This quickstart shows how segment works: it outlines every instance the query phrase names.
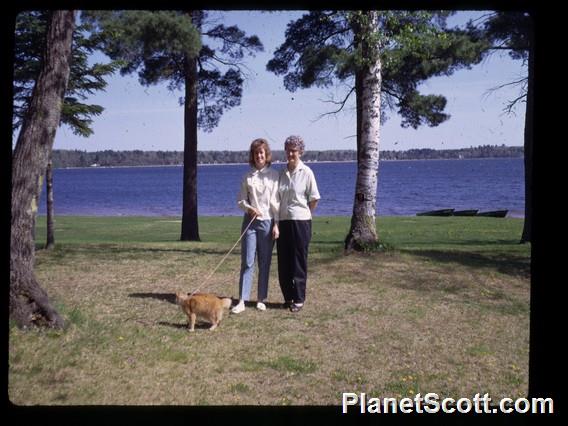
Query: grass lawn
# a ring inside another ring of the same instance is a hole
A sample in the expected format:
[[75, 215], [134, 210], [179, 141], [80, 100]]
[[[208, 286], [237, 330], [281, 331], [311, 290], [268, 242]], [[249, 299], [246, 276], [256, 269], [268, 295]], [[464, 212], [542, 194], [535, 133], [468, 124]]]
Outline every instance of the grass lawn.
[[[175, 304], [175, 290], [194, 291], [240, 236], [240, 217], [200, 217], [201, 242], [179, 242], [180, 219], [163, 217], [60, 217], [56, 218], [56, 249], [49, 251], [40, 249], [45, 238], [45, 217], [37, 218], [37, 278], [67, 322], [65, 330], [20, 330], [11, 323], [9, 335], [9, 399], [17, 405], [137, 405], [141, 404], [194, 405], [340, 405], [342, 392], [363, 392], [376, 397], [400, 397], [431, 392], [457, 399], [487, 393], [494, 399], [526, 397], [528, 391], [530, 244], [519, 245], [523, 220], [468, 217], [379, 217], [377, 223], [381, 239], [389, 249], [385, 252], [343, 256], [342, 242], [348, 230], [349, 218], [320, 216], [314, 220], [306, 307], [296, 315], [280, 307], [282, 299], [277, 279], [276, 249], [273, 258], [267, 312], [256, 311], [252, 301], [241, 315], [227, 313], [218, 330], [208, 331], [204, 323], [191, 334], [186, 329], [187, 318]], [[203, 290], [237, 298], [240, 250], [237, 246]]]

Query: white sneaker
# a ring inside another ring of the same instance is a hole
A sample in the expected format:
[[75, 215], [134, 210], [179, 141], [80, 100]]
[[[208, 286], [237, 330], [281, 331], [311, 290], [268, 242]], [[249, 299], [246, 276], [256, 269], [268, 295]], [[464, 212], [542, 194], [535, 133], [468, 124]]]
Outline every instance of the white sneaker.
[[245, 309], [245, 305], [243, 300], [240, 300], [238, 304], [234, 306], [231, 310], [232, 313], [237, 314], [243, 312]]
[[265, 311], [267, 309], [265, 304], [262, 302], [258, 302], [256, 306], [257, 309], [261, 311]]

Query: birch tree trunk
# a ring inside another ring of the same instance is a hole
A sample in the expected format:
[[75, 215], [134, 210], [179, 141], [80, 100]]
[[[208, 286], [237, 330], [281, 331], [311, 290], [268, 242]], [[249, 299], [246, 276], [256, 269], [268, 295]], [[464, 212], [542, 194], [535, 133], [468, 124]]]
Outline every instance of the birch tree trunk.
[[45, 174], [48, 160], [60, 120], [61, 109], [70, 71], [70, 63], [73, 31], [75, 27], [75, 11], [59, 10], [52, 13], [47, 31], [46, 44], [42, 66], [33, 91], [28, 113], [23, 122], [13, 155], [12, 175], [11, 210], [10, 292], [10, 317], [21, 328], [37, 325], [41, 326], [62, 327], [64, 323], [62, 318], [53, 307], [46, 292], [39, 284], [34, 274], [35, 252], [35, 242], [33, 238], [33, 229], [38, 206], [42, 178]]
[[378, 179], [380, 127], [381, 66], [378, 41], [372, 35], [377, 33], [378, 17], [376, 11], [365, 11], [360, 24], [355, 26], [356, 42], [360, 47], [362, 56], [366, 61], [362, 67], [356, 74], [357, 116], [357, 174], [353, 212], [350, 229], [345, 241], [345, 247], [346, 253], [355, 250], [359, 251], [373, 246], [379, 241], [375, 223], [376, 215], [376, 199]]
[[[185, 96], [184, 119], [184, 158], [183, 181], [183, 203], [182, 210], [181, 241], [200, 241], [198, 226], [197, 171], [197, 92], [198, 83], [197, 62], [197, 57], [193, 58], [186, 56], [185, 61]], [[201, 28], [200, 11], [194, 11], [190, 13], [192, 17], [192, 22], [199, 31]]]

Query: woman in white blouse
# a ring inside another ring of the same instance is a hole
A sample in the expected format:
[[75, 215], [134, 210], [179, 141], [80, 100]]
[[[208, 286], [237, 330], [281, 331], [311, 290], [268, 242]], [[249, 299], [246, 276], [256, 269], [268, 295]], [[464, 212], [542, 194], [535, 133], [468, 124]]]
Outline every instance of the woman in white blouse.
[[287, 160], [287, 167], [281, 171], [278, 185], [279, 225], [280, 237], [277, 241], [279, 282], [285, 302], [291, 312], [299, 312], [305, 304], [308, 268], [308, 250], [312, 234], [312, 214], [321, 198], [313, 171], [299, 159], [304, 154], [305, 145], [303, 140], [300, 136], [292, 135], [286, 139], [284, 146]]
[[260, 310], [266, 310], [265, 302], [268, 295], [268, 282], [274, 241], [279, 237], [278, 220], [279, 208], [276, 198], [278, 187], [279, 172], [270, 167], [272, 159], [269, 145], [265, 139], [255, 139], [251, 144], [249, 152], [249, 163], [252, 169], [244, 175], [238, 196], [238, 205], [245, 213], [242, 225], [243, 231], [251, 221], [253, 221], [243, 237], [241, 245], [241, 267], [239, 285], [239, 302], [230, 310], [234, 313], [239, 313], [245, 310], [245, 301], [249, 300], [253, 280], [255, 256], [258, 260], [258, 294], [256, 307]]

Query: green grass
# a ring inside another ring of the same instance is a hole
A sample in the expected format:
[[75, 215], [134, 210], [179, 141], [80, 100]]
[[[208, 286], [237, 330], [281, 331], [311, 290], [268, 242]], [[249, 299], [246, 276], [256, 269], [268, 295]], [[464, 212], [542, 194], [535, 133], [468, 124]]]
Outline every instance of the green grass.
[[[509, 253], [528, 254], [528, 246], [517, 244], [520, 239], [523, 220], [511, 218], [457, 217], [378, 217], [377, 226], [380, 238], [383, 242], [402, 250], [436, 250], [500, 252], [504, 250]], [[181, 219], [174, 217], [110, 217], [58, 216], [56, 220], [56, 243], [74, 244], [127, 243], [170, 243], [179, 241], [181, 226]], [[235, 241], [240, 234], [241, 217], [201, 217], [199, 221], [201, 241], [211, 243], [229, 243], [233, 236]], [[341, 245], [349, 228], [350, 219], [346, 217], [315, 217], [313, 243], [323, 250], [328, 245], [333, 247]], [[45, 216], [39, 216], [37, 222], [37, 241], [40, 245], [45, 243]]]
[[[523, 223], [521, 219], [511, 219], [476, 217], [381, 217], [376, 220], [380, 240], [390, 248], [403, 253], [413, 253], [431, 261], [447, 263], [455, 262], [466, 263], [475, 267], [499, 267], [527, 273], [530, 244], [519, 244]], [[166, 250], [187, 249], [188, 243], [179, 241], [181, 224], [180, 219], [173, 217], [94, 217], [60, 216], [56, 218], [56, 242], [61, 250], [54, 252], [54, 260], [65, 253], [65, 248], [88, 245], [90, 250], [101, 250], [110, 255], [136, 256], [136, 249], [127, 249], [134, 244], [150, 243], [157, 252], [166, 246]], [[219, 244], [228, 244], [227, 251], [240, 235], [242, 218], [238, 217], [202, 217], [199, 221], [201, 242], [191, 242], [191, 250], [195, 253], [209, 254], [221, 252]], [[349, 217], [317, 217], [314, 222], [311, 253], [321, 253], [328, 256], [336, 255], [342, 252], [344, 239], [349, 229]], [[41, 248], [45, 243], [45, 216], [39, 216], [37, 223], [37, 247]]]
[[[192, 291], [201, 284], [240, 235], [241, 217], [199, 218], [201, 242], [179, 242], [180, 222], [177, 218], [131, 217], [56, 217], [56, 249], [43, 251], [45, 217], [38, 217], [36, 276], [67, 323], [64, 330], [19, 330], [11, 323], [9, 353], [9, 398], [17, 405], [163, 404], [168, 405], [239, 405], [340, 404], [342, 392], [366, 392], [375, 396], [407, 396], [414, 392], [433, 392], [452, 397], [467, 397], [483, 390], [493, 398], [526, 396], [528, 380], [530, 244], [519, 244], [523, 220], [490, 218], [380, 217], [376, 224], [387, 251], [343, 256], [343, 241], [349, 227], [349, 217], [316, 217], [310, 249], [307, 306], [297, 315], [279, 307], [282, 299], [278, 285], [275, 249], [269, 287], [268, 311], [259, 313], [251, 303], [241, 315], [226, 314], [219, 328], [211, 333], [203, 323], [191, 334], [186, 329], [187, 319], [174, 303], [176, 290]], [[206, 291], [234, 297], [238, 295], [239, 245], [207, 284]]]

